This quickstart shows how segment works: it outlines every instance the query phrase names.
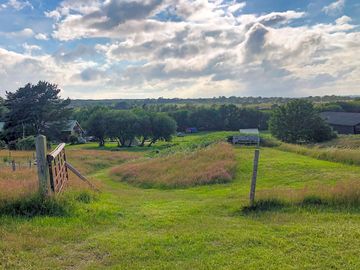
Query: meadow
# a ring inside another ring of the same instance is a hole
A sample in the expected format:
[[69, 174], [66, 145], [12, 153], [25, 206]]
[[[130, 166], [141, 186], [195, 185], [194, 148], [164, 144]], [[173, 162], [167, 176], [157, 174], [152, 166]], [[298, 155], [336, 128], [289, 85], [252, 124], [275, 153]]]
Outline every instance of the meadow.
[[[177, 153], [200, 151], [207, 148], [211, 140], [217, 141], [230, 133], [206, 133], [177, 138], [172, 143], [159, 143], [153, 148], [141, 148], [117, 149], [113, 143], [99, 150], [92, 144], [67, 147], [69, 158], [74, 155], [72, 162], [82, 170], [101, 187], [102, 192], [91, 196], [89, 200], [75, 200], [71, 211], [63, 215], [27, 217], [0, 215], [0, 268], [9, 269], [207, 269], [360, 269], [360, 259], [358, 255], [360, 248], [360, 206], [356, 199], [359, 195], [360, 166], [328, 161], [282, 150], [275, 147], [261, 147], [260, 154], [256, 208], [248, 208], [248, 199], [254, 151], [252, 147], [231, 147], [237, 164], [233, 180], [218, 184], [165, 188], [144, 188], [118, 179], [111, 173], [115, 168], [149, 159], [166, 159]], [[208, 141], [198, 149], [194, 146], [203, 141]]]

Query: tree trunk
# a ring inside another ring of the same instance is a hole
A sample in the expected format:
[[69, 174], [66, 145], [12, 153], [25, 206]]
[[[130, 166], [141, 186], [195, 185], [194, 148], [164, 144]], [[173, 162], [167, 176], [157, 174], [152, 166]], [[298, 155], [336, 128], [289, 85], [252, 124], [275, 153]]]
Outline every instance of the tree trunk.
[[148, 146], [149, 147], [151, 147], [152, 144], [156, 142], [156, 140], [151, 140], [151, 141]]
[[105, 141], [102, 139], [100, 139], [99, 142], [99, 147], [101, 147], [105, 146]]
[[143, 147], [144, 146], [146, 138], [144, 136], [141, 141], [141, 144], [138, 146]]
[[133, 140], [134, 139], [130, 139], [129, 142], [128, 147], [131, 147]]

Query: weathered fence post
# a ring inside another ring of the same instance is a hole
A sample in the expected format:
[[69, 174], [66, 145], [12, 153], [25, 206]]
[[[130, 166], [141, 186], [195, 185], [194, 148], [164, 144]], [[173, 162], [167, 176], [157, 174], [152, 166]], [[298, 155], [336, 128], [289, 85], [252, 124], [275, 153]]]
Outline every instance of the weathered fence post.
[[46, 137], [42, 135], [38, 135], [36, 138], [36, 157], [38, 172], [39, 187], [39, 191], [42, 196], [46, 195], [48, 191], [49, 173], [49, 169], [47, 161], [47, 148]]
[[257, 150], [256, 148], [254, 157], [253, 172], [251, 184], [250, 195], [250, 205], [252, 206], [254, 205], [255, 197], [256, 183], [258, 167], [259, 155], [260, 152], [258, 148]]
[[12, 163], [12, 171], [16, 171], [16, 165], [15, 160], [12, 160], [11, 165]]

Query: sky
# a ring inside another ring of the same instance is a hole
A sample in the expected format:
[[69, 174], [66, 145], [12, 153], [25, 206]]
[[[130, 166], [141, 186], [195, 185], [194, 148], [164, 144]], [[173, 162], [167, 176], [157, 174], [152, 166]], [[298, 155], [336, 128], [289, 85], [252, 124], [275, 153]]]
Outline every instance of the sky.
[[34, 84], [42, 79], [59, 85], [62, 97], [89, 99], [130, 98], [189, 98], [223, 96], [281, 96], [292, 97], [326, 95], [360, 95], [360, 0], [354, 0], [188, 0], [47, 0], [0, 0], [0, 96], [4, 96], [7, 91], [14, 91], [29, 82]]

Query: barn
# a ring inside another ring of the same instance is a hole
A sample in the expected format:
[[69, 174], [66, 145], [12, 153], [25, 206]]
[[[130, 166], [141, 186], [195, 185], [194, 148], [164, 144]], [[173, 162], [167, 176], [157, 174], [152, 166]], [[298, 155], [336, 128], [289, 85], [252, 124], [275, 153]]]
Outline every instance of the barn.
[[360, 113], [338, 112], [324, 112], [320, 113], [321, 116], [325, 121], [327, 123], [336, 131], [340, 134], [360, 134]]

